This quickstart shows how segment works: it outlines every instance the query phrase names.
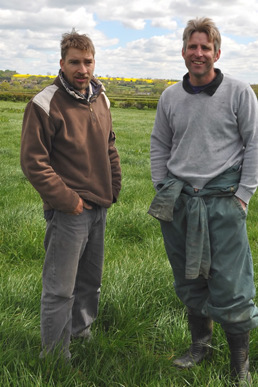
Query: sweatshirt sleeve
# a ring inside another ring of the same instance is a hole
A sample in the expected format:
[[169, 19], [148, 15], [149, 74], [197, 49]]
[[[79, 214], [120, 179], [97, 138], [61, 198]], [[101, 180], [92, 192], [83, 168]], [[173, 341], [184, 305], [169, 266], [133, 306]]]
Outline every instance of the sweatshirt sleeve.
[[254, 193], [258, 185], [258, 109], [257, 98], [253, 90], [248, 86], [243, 91], [240, 96], [237, 116], [240, 134], [243, 140], [244, 150], [244, 157], [242, 165], [242, 169], [241, 178], [236, 196], [243, 200], [247, 204]]
[[116, 202], [120, 191], [121, 189], [121, 174], [120, 159], [117, 150], [115, 146], [115, 142], [116, 136], [115, 138], [115, 134], [111, 129], [109, 140], [109, 155], [111, 168], [112, 180], [113, 201], [114, 202]]
[[52, 147], [52, 141], [54, 137], [56, 129], [48, 113], [40, 106], [31, 100], [27, 106], [24, 114], [21, 139], [21, 150], [20, 157], [21, 167], [25, 175], [33, 186], [39, 193], [43, 201], [51, 208], [65, 212], [73, 212], [79, 201], [79, 195], [65, 184], [61, 178], [53, 169], [50, 162], [50, 155]]
[[167, 167], [167, 163], [170, 157], [171, 148], [172, 144], [172, 131], [170, 127], [165, 113], [163, 107], [163, 94], [159, 101], [154, 125], [153, 130], [151, 136], [151, 146], [150, 150], [151, 168], [152, 180], [155, 187], [157, 187], [158, 183], [162, 181], [167, 175], [168, 171]]

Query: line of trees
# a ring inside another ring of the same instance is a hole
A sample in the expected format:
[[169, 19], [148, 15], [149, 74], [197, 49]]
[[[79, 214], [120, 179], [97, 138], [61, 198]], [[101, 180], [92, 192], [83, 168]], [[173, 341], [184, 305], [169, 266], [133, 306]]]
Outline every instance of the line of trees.
[[[124, 108], [151, 109], [156, 108], [159, 97], [162, 91], [169, 85], [167, 80], [154, 80], [146, 82], [146, 81], [140, 79], [134, 82], [114, 78], [110, 79], [100, 79], [104, 85], [112, 106], [118, 106]], [[13, 77], [18, 72], [9, 70], [0, 70], [0, 99], [4, 100], [19, 101], [24, 101], [26, 102], [38, 92], [53, 82], [53, 77], [41, 76]]]
[[[158, 100], [161, 94], [169, 85], [170, 80], [162, 80], [154, 79], [149, 82], [140, 79], [134, 82], [128, 81], [124, 79], [108, 78], [106, 79], [101, 79], [105, 87], [108, 96], [111, 102], [111, 106], [118, 106], [124, 108], [151, 109], [156, 109]], [[8, 70], [0, 70], [0, 99], [4, 100], [19, 101], [24, 101], [26, 102], [42, 89], [53, 83], [53, 77], [43, 76], [27, 76], [23, 78], [19, 77], [14, 77], [17, 73], [16, 71]], [[252, 85], [252, 86], [258, 98], [258, 85]]]

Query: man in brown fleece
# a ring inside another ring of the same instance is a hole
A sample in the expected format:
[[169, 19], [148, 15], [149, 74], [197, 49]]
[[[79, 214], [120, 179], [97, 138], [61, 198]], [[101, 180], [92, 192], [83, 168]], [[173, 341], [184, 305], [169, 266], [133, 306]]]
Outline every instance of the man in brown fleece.
[[23, 172], [43, 199], [45, 217], [47, 224], [44, 244], [46, 252], [42, 278], [43, 284], [41, 303], [41, 326], [42, 348], [41, 357], [56, 350], [67, 359], [71, 357], [69, 346], [71, 336], [89, 339], [91, 335], [90, 327], [97, 316], [104, 255], [104, 237], [107, 208], [116, 202], [121, 186], [121, 173], [119, 157], [115, 145], [115, 135], [112, 129], [112, 124], [109, 101], [105, 94], [104, 86], [93, 75], [95, 64], [95, 48], [90, 38], [73, 31], [62, 36], [61, 47], [60, 72], [53, 84], [47, 87], [35, 96], [27, 105], [24, 116], [21, 143], [21, 164]]

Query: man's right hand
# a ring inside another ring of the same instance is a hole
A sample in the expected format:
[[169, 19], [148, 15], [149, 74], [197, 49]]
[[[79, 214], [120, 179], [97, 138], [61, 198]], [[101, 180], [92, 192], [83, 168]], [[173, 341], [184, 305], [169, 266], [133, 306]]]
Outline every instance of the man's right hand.
[[83, 201], [81, 197], [79, 198], [79, 202], [77, 206], [73, 212], [71, 213], [74, 215], [78, 215], [82, 213], [83, 212], [83, 208], [85, 208], [89, 210], [93, 209], [92, 208], [92, 206]]
[[79, 202], [77, 206], [71, 214], [76, 215], [78, 215], [82, 213], [83, 211], [83, 201], [81, 197], [79, 198]]

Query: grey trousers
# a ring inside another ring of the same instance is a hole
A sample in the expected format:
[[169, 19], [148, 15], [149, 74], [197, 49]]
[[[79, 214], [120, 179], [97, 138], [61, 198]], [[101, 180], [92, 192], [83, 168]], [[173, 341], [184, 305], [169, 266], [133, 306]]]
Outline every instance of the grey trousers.
[[104, 237], [106, 221], [106, 208], [95, 207], [91, 210], [85, 210], [79, 215], [73, 215], [55, 211], [51, 219], [47, 221], [47, 225], [44, 245], [46, 252], [42, 278], [41, 317], [42, 358], [47, 352], [53, 352], [57, 347], [66, 359], [70, 357], [69, 347], [71, 335], [77, 336], [88, 329], [97, 316], [101, 283], [104, 254]]
[[174, 220], [170, 222], [160, 222], [168, 257], [173, 270], [175, 290], [178, 296], [185, 305], [193, 310], [196, 315], [207, 315], [220, 324], [225, 331], [234, 334], [246, 332], [258, 326], [258, 309], [254, 303], [255, 289], [253, 275], [253, 263], [246, 230], [246, 215], [237, 198], [233, 197], [205, 197], [209, 227], [209, 232], [211, 248], [211, 265], [209, 279], [205, 279], [201, 276], [191, 280], [185, 278], [185, 267], [186, 261], [185, 257], [186, 217], [186, 211], [183, 201], [179, 196], [174, 209]]

